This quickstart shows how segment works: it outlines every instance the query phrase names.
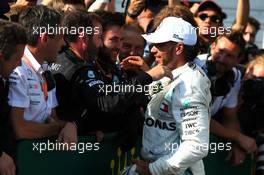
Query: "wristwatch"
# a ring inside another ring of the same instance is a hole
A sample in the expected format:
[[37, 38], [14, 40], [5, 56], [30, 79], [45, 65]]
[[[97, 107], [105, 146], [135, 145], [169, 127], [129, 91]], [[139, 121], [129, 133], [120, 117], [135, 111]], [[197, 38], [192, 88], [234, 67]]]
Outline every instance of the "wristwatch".
[[139, 15], [140, 14], [139, 11], [136, 11], [131, 13], [127, 10], [126, 14], [128, 14], [126, 15], [133, 19], [137, 18]]

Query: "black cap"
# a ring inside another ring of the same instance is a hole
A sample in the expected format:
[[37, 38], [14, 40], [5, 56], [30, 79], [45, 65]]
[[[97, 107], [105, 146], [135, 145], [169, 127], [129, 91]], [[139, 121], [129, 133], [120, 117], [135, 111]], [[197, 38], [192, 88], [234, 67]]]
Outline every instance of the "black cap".
[[221, 7], [215, 2], [212, 0], [206, 0], [202, 2], [201, 2], [198, 8], [198, 12], [202, 11], [209, 8], [213, 8], [214, 9], [218, 12], [222, 19], [225, 19], [227, 17], [226, 13], [223, 12]]

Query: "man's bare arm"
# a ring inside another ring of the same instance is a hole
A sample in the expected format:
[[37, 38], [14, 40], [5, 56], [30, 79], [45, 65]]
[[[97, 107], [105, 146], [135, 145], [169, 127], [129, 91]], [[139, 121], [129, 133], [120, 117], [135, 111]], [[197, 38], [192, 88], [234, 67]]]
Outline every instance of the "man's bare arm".
[[180, 4], [180, 0], [168, 0], [168, 6], [172, 7], [176, 5], [179, 5]]
[[254, 139], [251, 138], [245, 135], [240, 132], [240, 127], [238, 119], [237, 121], [237, 116], [236, 114], [237, 110], [236, 106], [235, 108], [223, 108], [222, 113], [223, 116], [225, 121], [225, 126], [213, 119], [211, 119], [210, 126], [210, 131], [214, 134], [225, 139], [227, 139], [235, 142], [243, 149], [248, 153], [254, 152], [255, 151], [257, 147], [255, 142]]
[[23, 116], [24, 114], [24, 108], [22, 108], [12, 107], [10, 116], [11, 118], [15, 133], [16, 138], [19, 139], [32, 139], [49, 137], [58, 135], [58, 134], [60, 130], [61, 129], [59, 124], [55, 122], [50, 123], [46, 124], [42, 124], [30, 121], [26, 121]]
[[236, 15], [236, 20], [234, 21], [236, 21], [234, 25], [233, 24], [232, 29], [237, 31], [241, 31], [245, 30], [247, 23], [249, 15], [250, 5], [249, 0], [238, 0]]
[[210, 132], [222, 138], [233, 141], [236, 141], [236, 139], [238, 136], [238, 135], [237, 131], [232, 130], [224, 127], [224, 126], [214, 119], [212, 118], [210, 122]]

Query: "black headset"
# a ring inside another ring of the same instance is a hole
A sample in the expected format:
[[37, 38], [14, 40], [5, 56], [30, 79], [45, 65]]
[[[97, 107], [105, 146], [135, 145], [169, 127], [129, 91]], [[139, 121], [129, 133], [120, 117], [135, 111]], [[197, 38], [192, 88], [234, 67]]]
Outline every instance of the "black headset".
[[234, 85], [234, 83], [237, 79], [237, 77], [235, 77], [235, 74], [232, 69], [228, 71], [223, 75], [219, 77], [216, 77], [217, 73], [215, 62], [207, 59], [210, 57], [210, 54], [208, 54], [205, 66], [205, 67], [202, 68], [207, 70], [203, 70], [205, 71], [211, 82], [211, 87], [210, 89], [212, 96], [218, 97], [216, 96], [224, 96], [228, 94], [231, 89]]

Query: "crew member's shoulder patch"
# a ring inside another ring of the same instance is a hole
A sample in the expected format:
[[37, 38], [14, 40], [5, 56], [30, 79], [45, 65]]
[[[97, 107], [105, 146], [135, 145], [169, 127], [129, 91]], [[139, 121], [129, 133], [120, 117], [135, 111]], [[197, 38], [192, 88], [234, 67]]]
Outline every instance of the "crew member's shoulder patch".
[[88, 70], [87, 74], [88, 78], [95, 78], [95, 75], [93, 70]]
[[113, 83], [119, 83], [120, 82], [118, 77], [115, 75], [113, 77]]
[[98, 84], [102, 85], [105, 83], [101, 80], [92, 80], [94, 81], [87, 82], [90, 87], [92, 87], [96, 85], [100, 85]]
[[189, 62], [188, 65], [190, 68], [195, 69], [197, 67], [195, 63], [191, 62]]
[[60, 69], [62, 65], [58, 63], [52, 63], [51, 66], [51, 70], [54, 72], [59, 71], [59, 69]]

